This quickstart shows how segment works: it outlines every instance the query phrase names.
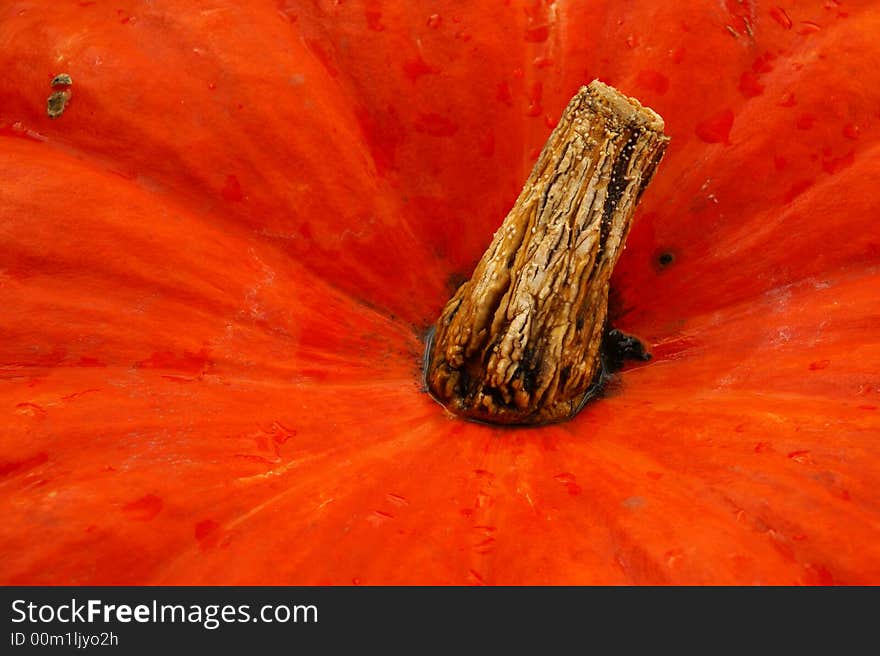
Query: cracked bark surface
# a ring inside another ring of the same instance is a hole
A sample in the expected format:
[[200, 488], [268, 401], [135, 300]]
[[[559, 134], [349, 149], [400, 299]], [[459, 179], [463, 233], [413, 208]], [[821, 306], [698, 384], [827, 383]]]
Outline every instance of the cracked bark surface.
[[426, 354], [426, 383], [431, 394], [452, 412], [472, 419], [501, 424], [540, 424], [563, 420], [575, 415], [602, 374], [601, 352], [606, 323], [610, 278], [630, 228], [636, 204], [652, 177], [668, 143], [661, 116], [605, 84], [595, 80], [575, 94], [549, 138], [522, 191], [469, 280], [460, 287], [441, 312]]

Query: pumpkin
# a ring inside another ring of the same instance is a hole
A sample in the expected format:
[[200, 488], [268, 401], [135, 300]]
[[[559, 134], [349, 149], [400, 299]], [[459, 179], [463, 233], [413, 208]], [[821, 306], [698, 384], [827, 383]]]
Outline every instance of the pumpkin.
[[[38, 2], [15, 0], [0, 7], [3, 74], [0, 78], [0, 399], [0, 581], [11, 584], [623, 584], [847, 584], [880, 582], [880, 239], [876, 225], [880, 121], [880, 5], [864, 0], [684, 3], [535, 0], [480, 3], [361, 0]], [[611, 84], [662, 114], [671, 143], [653, 184], [644, 195], [614, 277], [611, 312], [619, 329], [643, 339], [654, 358], [625, 368], [596, 400], [570, 421], [542, 427], [486, 426], [451, 416], [425, 393], [420, 376], [424, 332], [475, 265], [513, 201], [568, 99], [594, 77]]]

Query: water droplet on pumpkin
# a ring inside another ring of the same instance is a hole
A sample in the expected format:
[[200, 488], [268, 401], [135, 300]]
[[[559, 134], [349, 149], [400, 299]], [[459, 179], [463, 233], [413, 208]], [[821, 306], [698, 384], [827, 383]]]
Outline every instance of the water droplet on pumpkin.
[[201, 549], [204, 550], [216, 546], [222, 536], [221, 525], [216, 521], [209, 518], [198, 523], [194, 527], [194, 537], [199, 543]]
[[796, 102], [794, 94], [790, 92], [783, 94], [783, 95], [778, 104], [779, 106], [784, 107], [791, 107], [795, 106]]
[[741, 75], [738, 87], [743, 96], [747, 98], [751, 98], [756, 97], [762, 94], [764, 90], [764, 86], [759, 81], [757, 74], [750, 71], [746, 71]]
[[470, 575], [478, 585], [485, 585], [486, 583], [485, 579], [476, 571], [470, 568], [469, 573]]
[[860, 135], [860, 128], [856, 125], [852, 123], [849, 123], [843, 126], [842, 132], [843, 136], [849, 139], [854, 140], [859, 139]]
[[151, 520], [161, 512], [163, 505], [162, 499], [153, 494], [148, 494], [140, 498], [124, 505], [122, 509], [125, 515], [131, 519], [139, 521], [147, 521]]
[[380, 32], [385, 30], [385, 26], [381, 23], [382, 13], [379, 11], [366, 9], [365, 12], [365, 16], [368, 28], [374, 31]]
[[796, 125], [797, 129], [802, 130], [808, 130], [812, 128], [816, 120], [815, 116], [811, 114], [806, 113], [797, 118]]
[[437, 29], [441, 26], [442, 22], [442, 17], [438, 14], [433, 14], [429, 16], [426, 22], [427, 26], [432, 29]]
[[809, 450], [799, 450], [788, 453], [788, 458], [793, 460], [801, 464], [808, 464], [811, 462]]
[[641, 70], [637, 76], [637, 84], [643, 88], [654, 92], [659, 95], [663, 95], [669, 90], [669, 80], [667, 76], [655, 70]]
[[841, 156], [835, 157], [827, 155], [822, 158], [822, 167], [828, 174], [834, 174], [852, 165], [855, 159], [855, 151], [851, 151]]
[[244, 197], [242, 189], [236, 175], [229, 174], [226, 178], [224, 186], [221, 191], [221, 195], [224, 200], [232, 202], [241, 201]]
[[697, 124], [695, 131], [696, 135], [703, 141], [707, 143], [729, 143], [729, 134], [733, 124], [734, 118], [732, 110], [727, 109]]
[[550, 24], [545, 24], [528, 28], [525, 33], [525, 41], [535, 43], [544, 42], [549, 38], [550, 32]]
[[797, 32], [800, 35], [807, 35], [815, 33], [821, 31], [821, 26], [815, 22], [809, 21], [800, 21]]
[[398, 494], [388, 493], [386, 496], [389, 501], [395, 505], [400, 506], [405, 506], [409, 505], [409, 501], [404, 497]]
[[771, 17], [780, 25], [785, 29], [791, 29], [793, 25], [792, 21], [785, 11], [785, 10], [780, 7], [774, 7], [770, 12]]
[[418, 54], [414, 59], [405, 61], [403, 65], [403, 70], [406, 76], [413, 82], [417, 81], [423, 75], [435, 74], [439, 72], [437, 68], [431, 66]]

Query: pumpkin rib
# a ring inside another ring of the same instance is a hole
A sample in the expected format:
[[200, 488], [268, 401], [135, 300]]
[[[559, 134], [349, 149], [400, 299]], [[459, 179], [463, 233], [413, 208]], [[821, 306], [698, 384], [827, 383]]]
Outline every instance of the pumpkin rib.
[[[4, 313], [6, 365], [18, 362], [20, 367], [57, 349], [67, 350], [61, 360], [74, 364], [78, 358], [103, 365], [162, 366], [162, 360], [186, 359], [187, 350], [194, 365], [218, 371], [259, 361], [261, 375], [294, 369], [274, 343], [280, 339], [308, 355], [310, 348], [338, 363], [345, 356], [346, 368], [381, 375], [375, 359], [384, 349], [403, 348], [416, 353], [419, 346], [411, 330], [364, 306], [354, 307], [347, 297], [310, 278], [295, 262], [245, 232], [220, 229], [174, 205], [168, 197], [159, 202], [135, 185], [57, 153], [47, 166], [42, 145], [18, 141], [8, 145], [9, 160], [0, 164], [0, 176], [9, 181], [3, 194], [4, 239], [5, 247], [4, 274], [10, 281], [1, 292], [12, 311]], [[377, 330], [381, 325], [391, 342], [357, 354], [350, 337], [350, 330]], [[315, 328], [301, 326], [289, 304], [294, 298], [301, 312], [309, 308]], [[167, 324], [167, 316], [188, 316], [189, 328], [184, 334]], [[175, 243], [173, 237], [184, 225], [193, 242]], [[40, 335], [32, 335], [32, 317], [41, 316], [45, 323]], [[102, 194], [109, 184], [115, 186], [116, 204], [108, 204]], [[72, 219], [65, 210], [74, 202], [83, 214]], [[69, 284], [83, 288], [81, 296], [69, 294]], [[242, 257], [241, 244], [250, 242], [250, 253]], [[223, 353], [230, 360], [225, 367], [220, 361]], [[28, 202], [36, 192], [38, 207]], [[350, 318], [342, 321], [343, 307]]]
[[[74, 103], [62, 119], [44, 127], [45, 137], [84, 154], [100, 154], [98, 160], [130, 177], [138, 176], [172, 192], [195, 213], [211, 212], [216, 217], [231, 216], [247, 224], [350, 293], [363, 298], [363, 287], [379, 292], [394, 289], [388, 280], [410, 279], [407, 289], [434, 287], [441, 295], [444, 281], [439, 276], [432, 282], [430, 267], [421, 272], [399, 271], [394, 265], [406, 253], [423, 253], [424, 263], [431, 261], [430, 251], [407, 233], [390, 194], [378, 192], [376, 178], [360, 170], [366, 155], [356, 136], [353, 117], [339, 98], [326, 94], [304, 98], [297, 87], [286, 84], [259, 90], [254, 102], [271, 92], [279, 108], [274, 115], [253, 117], [226, 102], [211, 113], [212, 81], [223, 78], [220, 62], [201, 79], [193, 79], [187, 70], [168, 71], [160, 51], [126, 62], [141, 71], [136, 92], [130, 71], [116, 62], [105, 61], [88, 75], [79, 75]], [[96, 20], [90, 43], [118, 54], [133, 55], [126, 29], [148, 30], [150, 42], [174, 41], [164, 34], [165, 21], [142, 16], [134, 25]], [[19, 83], [47, 64], [21, 57], [8, 65], [9, 76], [3, 87], [13, 101], [4, 112], [27, 125], [38, 124], [40, 107], [22, 93], [35, 85]], [[69, 17], [61, 11], [31, 19], [36, 24], [47, 22], [63, 33], [83, 10], [73, 7]], [[204, 141], [204, 123], [222, 118], [229, 124], [224, 141]], [[292, 123], [294, 107], [309, 121], [323, 123], [323, 129], [301, 129]], [[64, 58], [83, 64], [85, 41], [78, 38]], [[414, 292], [403, 302], [376, 301], [405, 313], [420, 296]], [[308, 220], [295, 231], [286, 225], [285, 208]], [[380, 229], [364, 249], [365, 225]], [[286, 69], [304, 64], [286, 53]], [[167, 96], [181, 97], [185, 104], [168, 107]], [[255, 51], [265, 43], [262, 37], [249, 35]], [[357, 198], [366, 206], [362, 209], [349, 207], [348, 198]], [[19, 48], [25, 53], [49, 51], [32, 45]], [[374, 261], [374, 276], [361, 263]], [[289, 184], [298, 178], [308, 178], [309, 184]], [[25, 29], [13, 35], [19, 39], [29, 36]], [[340, 175], [339, 170], [358, 171], [357, 175]], [[254, 58], [242, 53], [251, 69]], [[338, 131], [337, 125], [348, 125], [348, 133]], [[285, 199], [278, 196], [276, 189], [286, 189]], [[278, 170], [277, 161], [286, 161], [286, 168]], [[277, 31], [275, 14], [269, 31]], [[327, 217], [335, 219], [333, 226], [326, 226]], [[319, 68], [305, 73], [320, 76]], [[261, 164], [255, 171], [247, 161]], [[273, 189], [270, 205], [266, 188]], [[336, 257], [333, 266], [328, 266], [329, 257]], [[282, 138], [287, 148], [278, 148]]]
[[[16, 496], [4, 495], [3, 506], [11, 524], [2, 530], [3, 552], [14, 555], [3, 563], [3, 580], [47, 582], [58, 575], [73, 581], [91, 571], [90, 579], [104, 582], [154, 580], [155, 570], [176, 544], [186, 550], [204, 521], [220, 527], [229, 512], [250, 512], [255, 490], [277, 489], [280, 483], [271, 471], [302, 459], [301, 453], [342, 462], [354, 455], [402, 433], [399, 427], [431, 412], [432, 404], [410, 390], [411, 376], [381, 385], [372, 381], [355, 386], [296, 382], [277, 387], [210, 377], [190, 383], [171, 382], [160, 372], [110, 372], [117, 385], [106, 386], [107, 374], [90, 369], [47, 378], [38, 386], [48, 417], [19, 417], [18, 426], [28, 422], [29, 441], [15, 440], [23, 448], [48, 454], [47, 460], [4, 480], [6, 491], [16, 490]], [[76, 500], [77, 507], [58, 504], [42, 517], [52, 549], [34, 551], [25, 547], [28, 536], [15, 528], [30, 524], [22, 499], [31, 498], [39, 506], [46, 493], [38, 482], [50, 479], [60, 499]], [[387, 425], [343, 422], [347, 431], [327, 434], [324, 416], [354, 404], [363, 408], [363, 419], [373, 415], [378, 407], [395, 407], [396, 413], [385, 412]], [[103, 553], [114, 553], [112, 564], [105, 561], [100, 572], [94, 569], [96, 553], [76, 546], [92, 537], [106, 541]], [[85, 394], [60, 404], [48, 402], [54, 395], [102, 384], [102, 393]], [[140, 507], [149, 497], [160, 500], [160, 506], [149, 513]], [[15, 385], [19, 399], [30, 392], [24, 384]], [[72, 511], [79, 513], [63, 522], [53, 518]], [[316, 479], [305, 477], [304, 484], [313, 489]], [[190, 493], [202, 499], [197, 504], [188, 503]], [[137, 423], [120, 421], [119, 417], [137, 417]], [[107, 410], [112, 399], [120, 416]], [[289, 475], [301, 476], [301, 472], [288, 468]], [[212, 549], [199, 557], [209, 560]]]

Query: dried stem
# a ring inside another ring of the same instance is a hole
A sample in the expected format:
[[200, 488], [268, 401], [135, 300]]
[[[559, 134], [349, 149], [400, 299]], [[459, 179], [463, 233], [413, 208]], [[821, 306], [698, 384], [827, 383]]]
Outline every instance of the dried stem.
[[575, 95], [545, 146], [521, 194], [467, 283], [461, 286], [442, 311], [427, 353], [426, 379], [430, 392], [451, 411], [473, 419], [502, 424], [540, 424], [567, 419], [578, 411], [601, 372], [601, 348], [605, 329], [610, 278], [630, 228], [635, 207], [661, 159], [668, 141], [662, 120], [656, 113], [601, 82], [594, 81]]

